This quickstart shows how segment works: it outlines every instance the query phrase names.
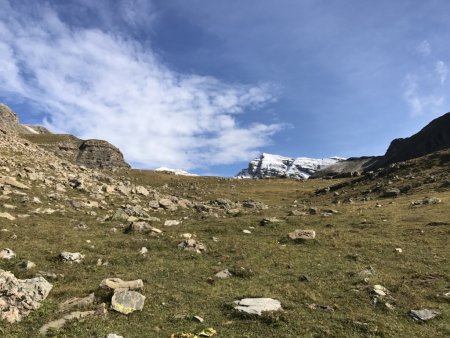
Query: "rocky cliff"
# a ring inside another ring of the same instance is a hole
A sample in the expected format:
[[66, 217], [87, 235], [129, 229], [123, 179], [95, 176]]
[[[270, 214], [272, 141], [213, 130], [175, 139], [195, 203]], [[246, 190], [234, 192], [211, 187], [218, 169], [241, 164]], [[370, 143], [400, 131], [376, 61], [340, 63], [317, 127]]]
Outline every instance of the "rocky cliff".
[[445, 149], [450, 147], [450, 112], [440, 117], [435, 119], [417, 133], [407, 138], [399, 138], [392, 141], [384, 156], [374, 163], [369, 169], [371, 170], [387, 166], [394, 163], [420, 157], [441, 150]]
[[123, 155], [120, 150], [108, 142], [103, 140], [98, 140], [92, 139], [90, 140], [82, 141], [78, 149], [78, 153], [76, 159], [76, 163], [80, 165], [90, 168], [104, 168], [109, 169], [121, 167], [130, 167], [124, 160]]
[[260, 157], [256, 158], [249, 163], [248, 168], [242, 170], [235, 176], [238, 178], [254, 178], [277, 177], [284, 177], [298, 179], [306, 179], [318, 170], [325, 167], [336, 163], [344, 159], [336, 157], [321, 159], [315, 159], [303, 157], [295, 158], [291, 158], [278, 155], [263, 153]]
[[54, 153], [60, 157], [82, 166], [89, 168], [111, 169], [118, 168], [130, 168], [129, 164], [125, 162], [123, 155], [118, 148], [106, 141], [100, 140], [83, 140], [68, 134], [52, 134], [49, 130], [41, 126], [29, 125], [20, 124], [16, 113], [4, 104], [0, 104], [0, 128], [3, 132], [21, 136], [31, 142], [36, 144], [45, 149]]
[[407, 138], [399, 138], [392, 141], [384, 156], [369, 157], [351, 158], [319, 170], [310, 177], [312, 178], [339, 177], [345, 177], [358, 175], [364, 172], [370, 171], [386, 167], [394, 163], [400, 162], [420, 157], [445, 149], [450, 148], [450, 113], [447, 113], [431, 122], [417, 133]]

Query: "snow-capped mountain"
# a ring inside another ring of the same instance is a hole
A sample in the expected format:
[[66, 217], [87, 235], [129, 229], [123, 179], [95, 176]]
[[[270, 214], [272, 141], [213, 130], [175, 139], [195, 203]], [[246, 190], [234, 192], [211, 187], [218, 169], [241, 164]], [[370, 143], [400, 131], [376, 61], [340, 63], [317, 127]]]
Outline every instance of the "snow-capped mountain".
[[253, 178], [276, 177], [285, 177], [297, 179], [306, 179], [318, 170], [343, 160], [345, 158], [335, 157], [320, 159], [307, 158], [305, 157], [291, 158], [278, 155], [263, 153], [260, 157], [256, 158], [250, 162], [248, 168], [242, 170], [235, 176], [238, 178]]
[[168, 172], [174, 174], [174, 175], [189, 176], [198, 176], [198, 175], [191, 173], [188, 172], [181, 169], [174, 169], [163, 167], [161, 167], [153, 170], [157, 171]]

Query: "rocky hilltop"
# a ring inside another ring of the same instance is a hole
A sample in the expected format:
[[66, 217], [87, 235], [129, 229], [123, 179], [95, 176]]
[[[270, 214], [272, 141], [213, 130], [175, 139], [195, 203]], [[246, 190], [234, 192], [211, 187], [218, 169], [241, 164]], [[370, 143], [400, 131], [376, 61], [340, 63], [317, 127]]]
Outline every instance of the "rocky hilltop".
[[371, 170], [387, 166], [391, 164], [416, 158], [441, 150], [445, 149], [450, 147], [450, 112], [440, 117], [435, 119], [417, 133], [407, 138], [399, 138], [392, 141], [384, 156], [380, 158], [372, 165], [368, 168]]
[[327, 166], [340, 162], [345, 159], [336, 157], [321, 159], [315, 159], [303, 157], [295, 158], [291, 158], [278, 155], [263, 153], [262, 155], [256, 158], [249, 163], [248, 168], [242, 170], [235, 176], [238, 178], [254, 178], [277, 177], [284, 177], [298, 179], [306, 179], [318, 170]]
[[60, 157], [69, 160], [74, 163], [90, 168], [108, 169], [121, 168], [130, 168], [129, 164], [125, 162], [123, 155], [120, 150], [107, 141], [91, 139], [89, 140], [83, 140], [68, 134], [52, 134], [46, 127], [26, 124], [20, 124], [16, 113], [4, 104], [0, 104], [0, 129], [4, 132], [18, 135], [43, 148], [54, 153]]
[[450, 148], [450, 112], [440, 117], [435, 119], [417, 133], [407, 138], [399, 138], [392, 141], [384, 156], [378, 156], [354, 158], [350, 158], [346, 160], [327, 167], [318, 171], [311, 176], [311, 178], [338, 177], [345, 177], [356, 176], [366, 172], [376, 170], [400, 162], [417, 158], [445, 149]]

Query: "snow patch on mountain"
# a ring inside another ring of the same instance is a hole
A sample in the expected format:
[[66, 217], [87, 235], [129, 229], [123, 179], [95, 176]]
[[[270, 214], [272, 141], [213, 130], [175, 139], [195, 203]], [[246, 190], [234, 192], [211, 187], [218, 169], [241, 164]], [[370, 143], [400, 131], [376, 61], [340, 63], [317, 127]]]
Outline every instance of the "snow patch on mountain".
[[153, 170], [157, 171], [166, 172], [167, 172], [171, 173], [175, 175], [188, 176], [200, 176], [192, 173], [190, 173], [181, 169], [173, 169], [171, 168], [161, 167]]
[[254, 178], [277, 177], [284, 177], [298, 179], [306, 179], [315, 172], [325, 167], [346, 159], [338, 157], [333, 157], [321, 159], [316, 159], [304, 157], [293, 158], [277, 155], [263, 153], [263, 154], [249, 163], [248, 168], [242, 170], [235, 176], [238, 178]]

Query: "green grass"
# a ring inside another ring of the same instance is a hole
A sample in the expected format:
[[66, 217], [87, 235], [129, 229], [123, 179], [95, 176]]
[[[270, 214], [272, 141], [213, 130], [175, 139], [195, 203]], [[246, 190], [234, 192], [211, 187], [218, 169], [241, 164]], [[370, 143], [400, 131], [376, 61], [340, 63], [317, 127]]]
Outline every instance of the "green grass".
[[[305, 182], [286, 180], [233, 180], [213, 178], [190, 178], [137, 170], [123, 170], [113, 174], [138, 184], [149, 185], [164, 193], [201, 201], [225, 198], [235, 201], [253, 199], [270, 205], [268, 210], [245, 209], [237, 217], [218, 212], [218, 218], [212, 216], [204, 217], [192, 209], [150, 214], [165, 219], [189, 217], [177, 226], [154, 225], [165, 231], [161, 235], [152, 237], [144, 234], [124, 233], [119, 227], [121, 222], [98, 220], [130, 201], [120, 196], [107, 197], [108, 210], [96, 210], [97, 216], [87, 215], [83, 209], [77, 211], [68, 207], [65, 200], [56, 203], [66, 205], [66, 214], [34, 215], [29, 210], [41, 206], [20, 202], [20, 196], [14, 196], [6, 203], [18, 205], [13, 214], [30, 213], [31, 217], [11, 222], [1, 219], [1, 227], [10, 231], [0, 233], [0, 248], [9, 247], [17, 253], [16, 260], [0, 263], [2, 269], [11, 270], [20, 278], [34, 277], [34, 271], [26, 272], [15, 266], [21, 259], [29, 259], [37, 264], [36, 270], [50, 271], [65, 276], [53, 281], [54, 287], [43, 307], [18, 324], [2, 323], [0, 334], [5, 337], [33, 337], [42, 325], [61, 316], [56, 310], [57, 304], [71, 297], [83, 297], [93, 292], [101, 296], [98, 286], [103, 278], [143, 279], [145, 288], [142, 292], [147, 298], [143, 311], [126, 316], [110, 311], [106, 320], [94, 317], [83, 322], [70, 322], [60, 331], [48, 336], [67, 337], [100, 337], [114, 331], [127, 337], [168, 337], [175, 332], [197, 332], [209, 327], [216, 329], [220, 337], [448, 337], [450, 333], [448, 321], [449, 300], [436, 296], [449, 291], [450, 279], [449, 225], [427, 225], [434, 221], [450, 221], [450, 191], [437, 189], [439, 183], [421, 184], [407, 195], [394, 199], [378, 199], [374, 192], [371, 200], [361, 201], [362, 193], [376, 181], [361, 182], [339, 190], [339, 200], [351, 195], [355, 203], [332, 204], [336, 197], [331, 193], [316, 196], [315, 190], [346, 181], [344, 180], [313, 180]], [[231, 306], [235, 299], [260, 296], [277, 298], [285, 310], [278, 315], [267, 315], [262, 318], [245, 317], [234, 312]], [[179, 251], [180, 233], [190, 232], [209, 247], [205, 254]], [[391, 292], [395, 309], [390, 311], [381, 303], [374, 305], [371, 291], [374, 284], [381, 284]], [[427, 308], [439, 310], [442, 315], [426, 323], [415, 323], [408, 315], [409, 309]], [[317, 234], [316, 240], [300, 243], [285, 240], [287, 233], [297, 228], [314, 229]], [[310, 206], [326, 209], [336, 209], [340, 212], [330, 217], [319, 215], [287, 216], [289, 211]], [[87, 256], [81, 264], [69, 265], [58, 262], [57, 257], [61, 251], [80, 251]], [[428, 195], [439, 197], [444, 203], [416, 208], [410, 208], [410, 202]], [[35, 185], [28, 195], [41, 198], [44, 207], [51, 207], [54, 202], [47, 197], [48, 191]], [[214, 273], [226, 268], [238, 273], [233, 278], [210, 281]], [[440, 176], [447, 167], [426, 168], [418, 175], [425, 180], [430, 171]], [[259, 226], [263, 217], [275, 217], [285, 220], [277, 225]], [[375, 272], [367, 281], [358, 273], [370, 265]], [[333, 312], [307, 307], [312, 303], [332, 307]], [[69, 190], [69, 198], [90, 197], [80, 192]], [[87, 231], [74, 230], [74, 226], [81, 221], [89, 226]], [[145, 245], [149, 251], [146, 258], [141, 257], [138, 250]], [[104, 267], [95, 265], [98, 258], [110, 263]], [[200, 324], [191, 318], [196, 314], [206, 321]], [[242, 229], [251, 229], [252, 235], [243, 234]], [[413, 179], [404, 179], [400, 184], [413, 183]], [[305, 274], [312, 279], [308, 282], [300, 278]], [[146, 198], [140, 197], [142, 206], [146, 206]], [[403, 248], [402, 255], [395, 252], [397, 247]], [[119, 229], [115, 234], [110, 229], [114, 227]], [[9, 238], [15, 233], [18, 239]]]

